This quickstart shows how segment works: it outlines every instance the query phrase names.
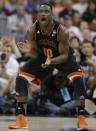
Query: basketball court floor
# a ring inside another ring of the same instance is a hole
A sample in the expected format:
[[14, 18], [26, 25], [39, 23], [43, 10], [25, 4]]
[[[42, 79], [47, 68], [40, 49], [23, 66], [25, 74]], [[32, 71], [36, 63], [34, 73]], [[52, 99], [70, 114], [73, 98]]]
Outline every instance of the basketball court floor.
[[[28, 121], [29, 127], [28, 129], [8, 129], [7, 127], [9, 123], [12, 123], [15, 117], [13, 116], [0, 116], [0, 131], [76, 131], [76, 118], [70, 118], [60, 117], [62, 118], [56, 117], [27, 117]], [[87, 118], [87, 122], [88, 122], [90, 129], [91, 127], [90, 131], [96, 131], [96, 118]]]

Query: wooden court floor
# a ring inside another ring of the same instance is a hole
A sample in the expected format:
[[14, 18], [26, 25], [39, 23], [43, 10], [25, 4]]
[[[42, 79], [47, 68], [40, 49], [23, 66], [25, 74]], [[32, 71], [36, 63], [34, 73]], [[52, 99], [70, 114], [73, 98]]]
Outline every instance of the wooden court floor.
[[[11, 129], [9, 130], [7, 127], [9, 123], [12, 123], [15, 117], [13, 116], [0, 116], [0, 131], [76, 131], [74, 128], [76, 128], [76, 118], [68, 118], [60, 117], [62, 118], [56, 117], [27, 117], [28, 121], [29, 127], [28, 129], [17, 129], [19, 130], [15, 129], [16, 130]], [[87, 118], [87, 121], [91, 129], [90, 131], [96, 131], [96, 118]]]

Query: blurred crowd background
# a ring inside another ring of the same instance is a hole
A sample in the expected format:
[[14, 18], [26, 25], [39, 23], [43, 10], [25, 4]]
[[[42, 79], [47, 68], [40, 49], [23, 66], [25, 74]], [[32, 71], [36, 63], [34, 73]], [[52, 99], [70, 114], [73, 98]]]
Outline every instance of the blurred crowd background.
[[[38, 13], [40, 5], [41, 4], [45, 2], [49, 2], [53, 7], [53, 19], [59, 22], [63, 25], [66, 26], [67, 30], [69, 33], [70, 40], [70, 45], [74, 50], [74, 55], [76, 58], [76, 60], [80, 65], [85, 74], [84, 78], [84, 82], [86, 85], [86, 105], [85, 107], [86, 111], [86, 115], [95, 115], [96, 113], [96, 0], [0, 0], [0, 114], [16, 114], [16, 108], [17, 106], [15, 96], [15, 79], [17, 74], [20, 69], [30, 58], [24, 51], [19, 50], [17, 46], [17, 42], [22, 41], [24, 42], [26, 39], [26, 33], [27, 29], [31, 27], [34, 22], [38, 19]], [[63, 101], [59, 100], [57, 91], [56, 93], [57, 97], [55, 98], [54, 96], [54, 101], [52, 101], [51, 96], [48, 99], [45, 104], [43, 108], [41, 106], [39, 109], [40, 98], [38, 98], [38, 90], [35, 90], [37, 89], [31, 87], [29, 96], [27, 112], [30, 115], [46, 115], [55, 116], [59, 115], [63, 116], [76, 115], [76, 108], [74, 100], [73, 100], [71, 95], [67, 88], [65, 86], [65, 92], [63, 95], [64, 100]], [[62, 92], [61, 88], [59, 92], [59, 93]], [[55, 90], [51, 93], [55, 92]]]

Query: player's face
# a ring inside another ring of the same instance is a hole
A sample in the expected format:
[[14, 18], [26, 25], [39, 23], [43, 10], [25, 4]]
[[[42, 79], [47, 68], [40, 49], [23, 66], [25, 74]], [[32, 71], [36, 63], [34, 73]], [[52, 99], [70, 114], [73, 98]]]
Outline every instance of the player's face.
[[38, 17], [40, 24], [47, 25], [49, 22], [50, 24], [50, 22], [52, 19], [52, 11], [50, 7], [46, 5], [41, 5], [38, 15]]

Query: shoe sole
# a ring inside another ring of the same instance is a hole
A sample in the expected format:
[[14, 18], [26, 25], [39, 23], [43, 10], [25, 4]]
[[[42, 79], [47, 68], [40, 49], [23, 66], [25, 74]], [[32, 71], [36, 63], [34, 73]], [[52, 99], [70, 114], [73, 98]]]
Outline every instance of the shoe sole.
[[16, 127], [12, 128], [13, 127], [7, 129], [28, 129], [28, 127]]
[[85, 129], [87, 128], [83, 129], [85, 128], [77, 128], [77, 131], [89, 131], [91, 129]]

